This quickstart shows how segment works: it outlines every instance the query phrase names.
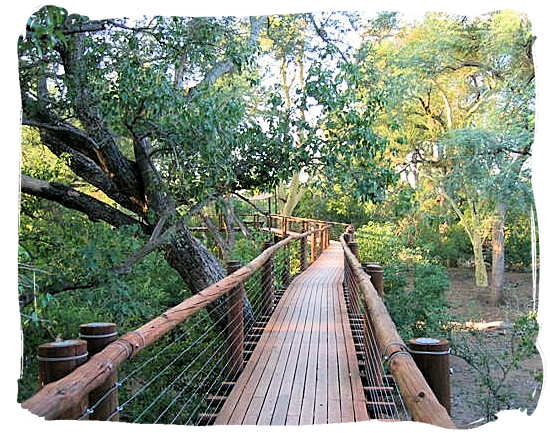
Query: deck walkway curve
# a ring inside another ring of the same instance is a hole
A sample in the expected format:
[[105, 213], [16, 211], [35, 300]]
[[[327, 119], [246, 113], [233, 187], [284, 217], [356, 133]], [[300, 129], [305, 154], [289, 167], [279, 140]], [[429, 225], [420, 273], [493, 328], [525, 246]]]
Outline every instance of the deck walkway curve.
[[344, 253], [340, 243], [331, 241], [329, 246], [313, 264], [293, 281], [284, 293], [265, 328], [257, 346], [216, 418], [215, 424], [268, 424], [277, 425], [316, 424], [361, 421], [369, 419], [343, 292]]

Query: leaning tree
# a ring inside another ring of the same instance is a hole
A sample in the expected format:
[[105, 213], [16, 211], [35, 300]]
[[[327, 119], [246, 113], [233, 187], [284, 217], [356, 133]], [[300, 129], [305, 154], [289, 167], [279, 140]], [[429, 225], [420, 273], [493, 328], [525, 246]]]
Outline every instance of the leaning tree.
[[[85, 189], [22, 174], [21, 192], [85, 213], [92, 221], [103, 221], [116, 228], [128, 225], [139, 225], [143, 244], [111, 271], [124, 273], [154, 249], [162, 249], [168, 263], [177, 271], [188, 288], [195, 293], [221, 279], [225, 273], [223, 266], [191, 233], [186, 224], [186, 217], [199, 212], [208, 203], [238, 190], [264, 187], [293, 172], [300, 159], [296, 157], [284, 118], [277, 115], [277, 109], [259, 86], [260, 81], [255, 61], [258, 55], [257, 41], [267, 21], [265, 17], [237, 18], [172, 18], [93, 20], [53, 7], [44, 7], [29, 19], [25, 36], [19, 39], [20, 81], [23, 114], [22, 123], [39, 131], [41, 143], [68, 165], [80, 183], [97, 189], [102, 194], [92, 197]], [[89, 287], [93, 282], [81, 283], [73, 287]]]

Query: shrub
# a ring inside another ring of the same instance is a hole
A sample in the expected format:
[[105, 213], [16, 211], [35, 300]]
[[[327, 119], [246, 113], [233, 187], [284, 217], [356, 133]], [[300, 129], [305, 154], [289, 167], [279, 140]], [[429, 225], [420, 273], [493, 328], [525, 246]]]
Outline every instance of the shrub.
[[444, 268], [436, 264], [419, 264], [414, 267], [414, 286], [411, 290], [403, 287], [388, 291], [385, 300], [387, 306], [401, 336], [404, 340], [424, 336], [440, 336], [445, 332], [442, 325], [450, 320], [450, 316], [446, 299], [445, 293], [449, 286], [448, 279]]

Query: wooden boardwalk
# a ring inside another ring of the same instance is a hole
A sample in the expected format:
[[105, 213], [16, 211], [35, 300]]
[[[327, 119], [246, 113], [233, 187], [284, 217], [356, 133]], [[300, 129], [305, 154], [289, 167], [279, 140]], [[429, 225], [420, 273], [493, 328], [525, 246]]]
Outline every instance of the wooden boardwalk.
[[331, 241], [330, 245], [315, 262], [292, 282], [283, 295], [265, 329], [255, 349], [218, 415], [214, 424], [271, 424], [275, 425], [296, 424], [317, 424], [368, 420], [366, 404], [344, 298], [342, 285], [344, 261], [343, 251], [340, 243]]

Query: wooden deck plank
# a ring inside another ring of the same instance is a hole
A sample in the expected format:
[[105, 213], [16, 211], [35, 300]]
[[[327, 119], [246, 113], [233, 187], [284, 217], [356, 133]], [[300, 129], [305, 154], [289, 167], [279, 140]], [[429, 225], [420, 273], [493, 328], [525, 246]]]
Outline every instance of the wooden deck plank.
[[337, 287], [339, 274], [338, 261], [335, 257], [330, 269], [331, 275], [327, 282], [328, 294], [328, 346], [328, 376], [328, 423], [334, 423], [341, 422], [341, 403], [342, 397], [340, 393], [339, 372], [340, 367], [338, 356], [338, 342], [336, 332], [337, 325], [336, 320], [336, 312], [339, 308], [338, 299], [334, 299], [338, 296]]
[[[284, 368], [288, 354], [289, 347], [292, 341], [299, 318], [304, 306], [304, 301], [308, 296], [308, 292], [304, 290], [296, 290], [299, 294], [294, 306], [291, 317], [282, 319], [280, 329], [280, 338], [265, 368], [260, 376], [258, 376], [258, 384], [252, 400], [248, 408], [243, 421], [244, 424], [257, 424], [260, 412], [262, 408], [270, 390], [277, 386], [277, 374], [280, 368]], [[276, 390], [271, 393], [278, 391]]]
[[[323, 285], [319, 284], [317, 288], [318, 292], [318, 301], [315, 312], [311, 331], [308, 360], [305, 381], [305, 386], [300, 414], [298, 424], [314, 424], [315, 395], [316, 391], [318, 360], [318, 353], [320, 332], [321, 312], [325, 294], [323, 290]], [[313, 263], [311, 267], [316, 266]]]
[[[275, 364], [281, 352], [281, 347], [288, 335], [286, 328], [296, 311], [300, 300], [304, 293], [299, 291], [292, 291], [292, 297], [289, 296], [284, 303], [285, 314], [274, 319], [272, 328], [264, 332], [266, 339], [262, 355], [253, 366], [254, 370], [244, 391], [240, 401], [229, 422], [231, 424], [251, 424], [256, 422], [257, 415], [255, 413], [255, 408], [260, 408], [265, 398], [265, 394], [271, 378]], [[250, 410], [252, 415], [247, 417]]]
[[343, 252], [339, 243], [331, 242], [330, 247], [303, 273], [294, 279], [283, 295], [248, 362], [220, 411], [214, 424], [309, 424], [356, 421], [368, 419], [363, 391], [343, 294]]
[[[315, 394], [314, 417], [314, 424], [325, 424], [328, 420], [328, 351], [327, 347], [328, 343], [328, 299], [330, 290], [325, 281], [322, 285], [323, 296], [321, 306], [321, 310], [319, 332], [319, 339], [317, 363], [317, 376]], [[326, 256], [319, 260], [320, 264], [327, 257]]]
[[[313, 283], [310, 289], [314, 291], [314, 299], [313, 308], [309, 311], [308, 320], [309, 325], [307, 335], [304, 339], [297, 363], [296, 373], [292, 385], [292, 389], [290, 398], [286, 405], [287, 406], [286, 421], [286, 425], [298, 425], [303, 411], [303, 404], [305, 396], [307, 374], [310, 369], [316, 368], [316, 350], [318, 343], [318, 319], [320, 312], [320, 305], [322, 290], [320, 290], [322, 279], [317, 277], [311, 277]], [[314, 399], [314, 393], [311, 402], [311, 408], [313, 408]], [[285, 401], [281, 401], [279, 407], [285, 406]], [[314, 421], [312, 415], [310, 424]], [[313, 414], [313, 409], [311, 409], [311, 414]]]
[[302, 305], [299, 317], [294, 326], [289, 327], [289, 332], [293, 332], [292, 339], [287, 339], [282, 349], [282, 354], [279, 358], [277, 366], [272, 378], [269, 389], [260, 412], [257, 424], [284, 424], [286, 418], [278, 414], [277, 419], [272, 420], [278, 398], [283, 393], [282, 398], [288, 401], [289, 397], [289, 389], [294, 379], [297, 361], [297, 356], [300, 349], [306, 324], [306, 319], [310, 306], [312, 297], [311, 282], [311, 278], [302, 283], [302, 289], [307, 294]]
[[245, 412], [250, 402], [246, 400], [247, 396], [256, 390], [248, 382], [254, 383], [253, 373], [262, 374], [256, 367], [263, 358], [270, 355], [270, 350], [275, 344], [277, 327], [281, 326], [282, 322], [278, 321], [279, 317], [284, 317], [289, 311], [289, 309], [299, 292], [286, 290], [283, 295], [279, 304], [268, 322], [260, 339], [245, 368], [239, 377], [228, 398], [217, 416], [215, 424], [229, 424], [230, 419], [238, 406], [241, 411]]
[[305, 384], [306, 374], [312, 333], [312, 329], [316, 312], [319, 306], [320, 293], [319, 286], [319, 278], [311, 278], [309, 281], [309, 290], [313, 293], [304, 328], [304, 334], [300, 346], [298, 347], [295, 372], [291, 382], [286, 376], [275, 407], [272, 423], [277, 425], [279, 424], [296, 425], [299, 423]]

